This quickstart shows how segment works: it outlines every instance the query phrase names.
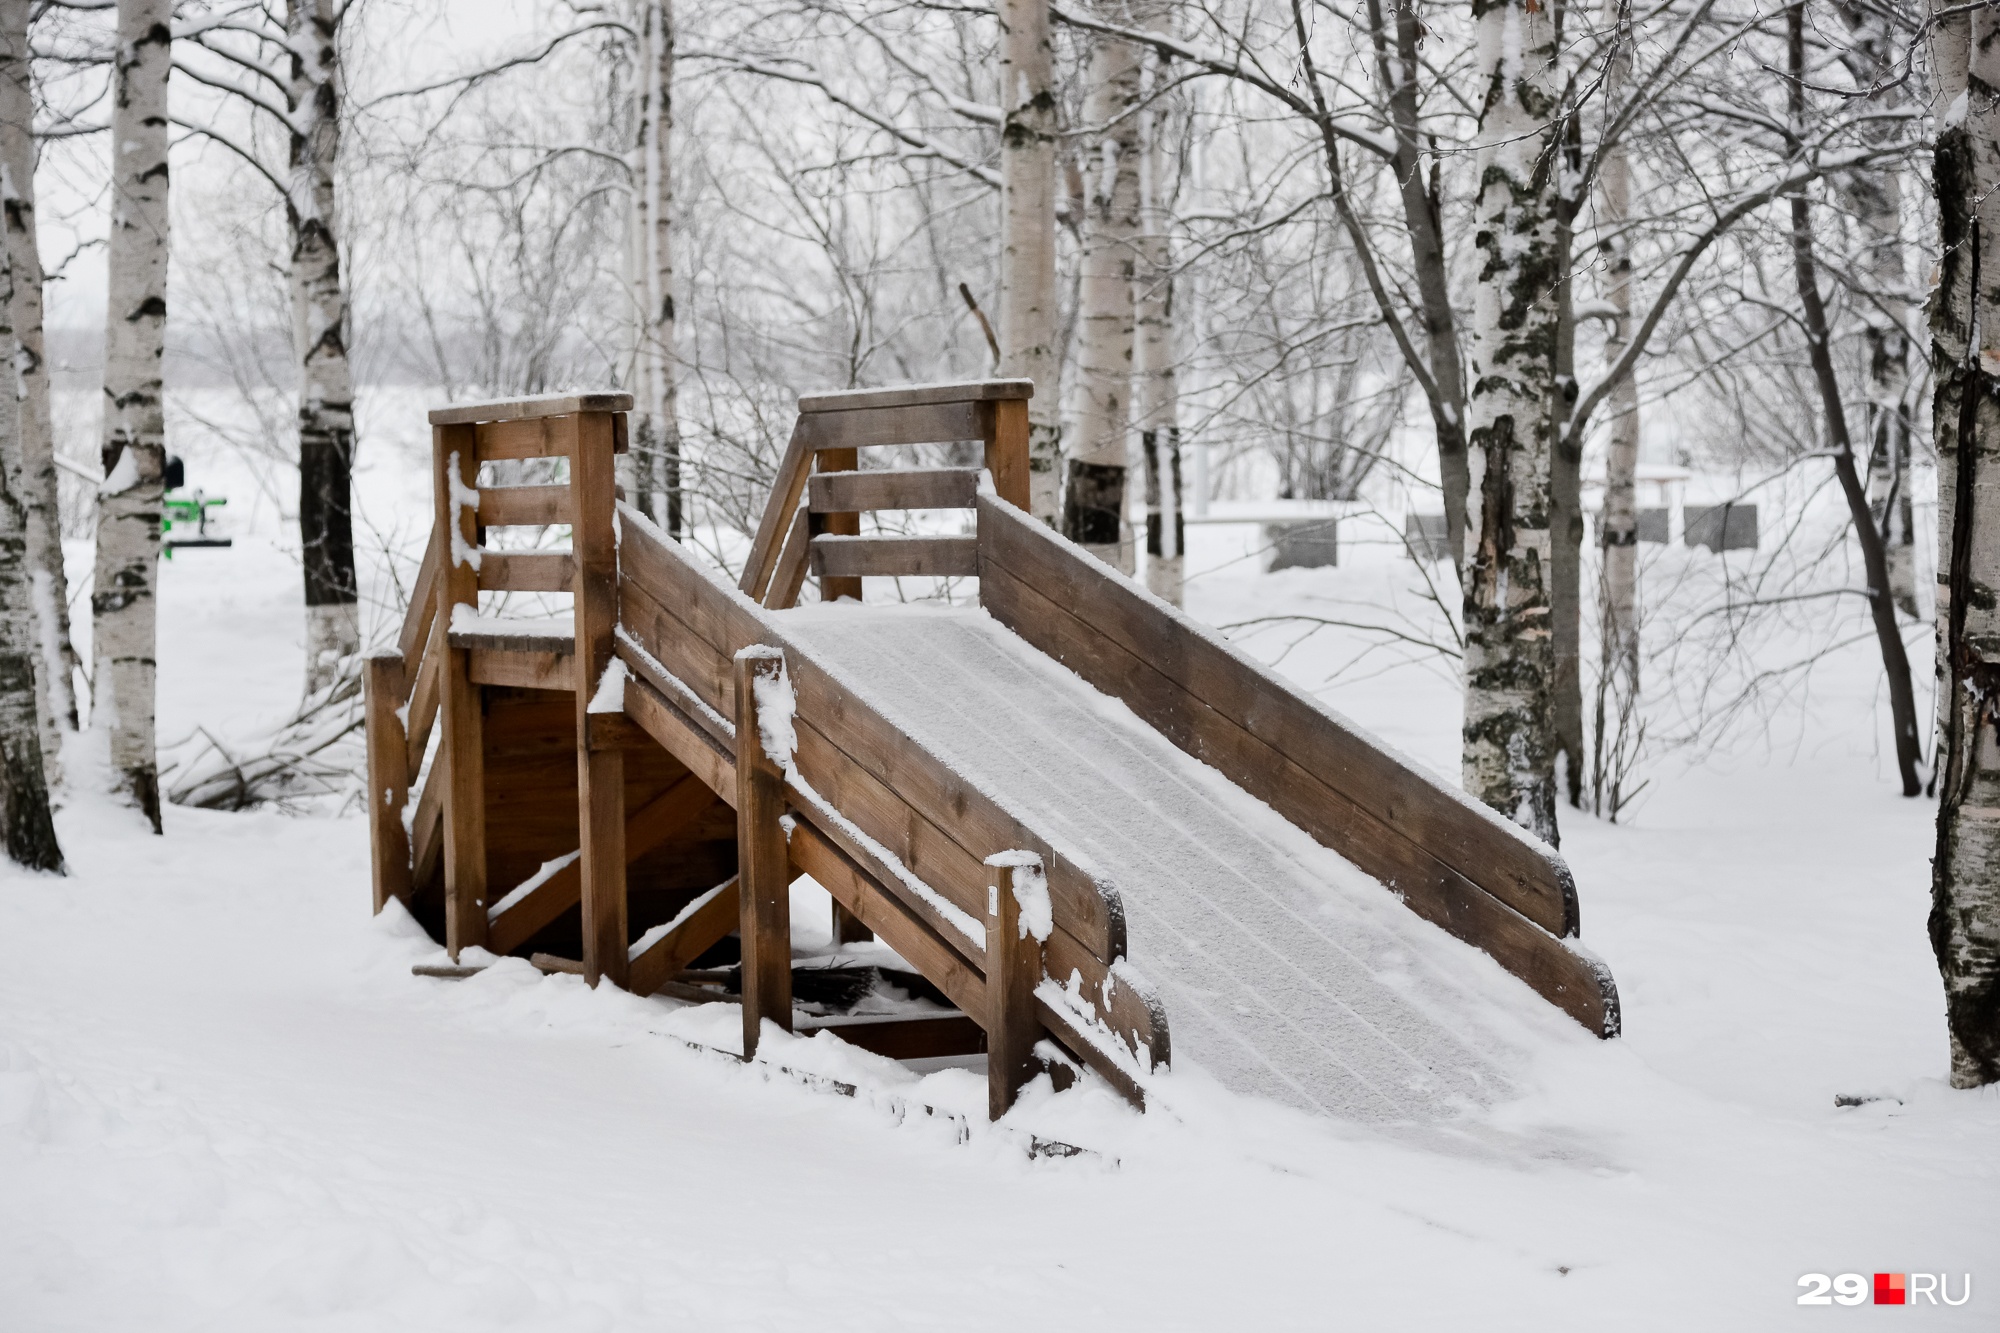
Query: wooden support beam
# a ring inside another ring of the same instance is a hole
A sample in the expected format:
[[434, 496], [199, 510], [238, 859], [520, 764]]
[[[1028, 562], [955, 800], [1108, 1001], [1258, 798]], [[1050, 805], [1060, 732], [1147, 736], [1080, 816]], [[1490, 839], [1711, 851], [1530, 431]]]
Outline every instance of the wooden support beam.
[[[472, 681], [468, 653], [446, 643], [440, 662], [440, 708], [443, 730], [438, 766], [430, 783], [442, 783], [443, 870], [446, 905], [446, 945], [455, 962], [462, 949], [486, 943], [487, 903], [483, 726], [480, 687]], [[472, 426], [441, 425], [434, 428], [434, 485], [435, 529], [441, 536], [438, 617], [448, 625], [455, 605], [477, 605], [477, 574], [466, 555], [479, 544], [475, 510], [466, 502], [476, 475]]]
[[419, 774], [439, 712], [440, 690], [446, 644], [446, 634], [439, 628], [433, 632], [420, 660], [413, 687], [407, 695], [408, 705], [405, 724], [407, 781], [414, 782]]
[[410, 596], [410, 600], [399, 636], [398, 649], [404, 663], [404, 679], [406, 683], [415, 679], [435, 621], [440, 584], [439, 565], [440, 533], [433, 527]]
[[407, 741], [398, 713], [404, 697], [403, 660], [398, 652], [370, 656], [364, 663], [364, 704], [367, 779], [365, 791], [369, 817], [374, 909], [378, 914], [391, 898], [408, 904], [411, 896], [411, 861], [409, 841], [402, 817], [408, 800]]
[[[817, 450], [959, 442], [982, 439], [980, 402], [956, 402], [856, 409], [801, 415], [800, 422], [809, 429], [812, 446]], [[828, 470], [852, 470], [847, 467]]]
[[471, 677], [476, 684], [522, 689], [568, 691], [573, 688], [572, 670], [573, 660], [568, 653], [548, 650], [526, 651], [499, 649], [469, 649], [467, 655]]
[[576, 574], [573, 552], [553, 551], [510, 551], [486, 549], [480, 552], [478, 588], [488, 591], [561, 592], [572, 590]]
[[783, 681], [785, 660], [781, 650], [753, 645], [734, 655], [739, 888], [740, 898], [739, 931], [742, 947], [743, 1059], [753, 1059], [765, 1019], [792, 1030], [789, 894], [792, 875], [786, 834], [779, 821], [786, 814], [785, 779], [778, 761], [766, 751], [759, 724], [758, 681]]
[[1034, 993], [1044, 974], [1042, 941], [1052, 925], [1047, 884], [1040, 857], [1032, 852], [1005, 852], [986, 859], [990, 871], [986, 954], [989, 1117], [998, 1120], [1012, 1107], [1019, 1093], [1040, 1069], [1033, 1048], [1042, 1035]]
[[862, 575], [882, 577], [976, 577], [979, 571], [977, 538], [970, 536], [857, 536], [819, 535], [811, 542], [811, 564], [820, 577], [823, 590], [831, 586], [859, 585]]
[[699, 956], [740, 926], [742, 908], [738, 891], [739, 877], [733, 876], [690, 903], [667, 929], [646, 943], [643, 949], [634, 944], [630, 960], [630, 990], [640, 996], [658, 993]]
[[[822, 569], [820, 558], [821, 537], [858, 539], [860, 530], [858, 512], [829, 512], [815, 515], [813, 539], [810, 546], [814, 573], [818, 575], [822, 601], [831, 603], [847, 596], [857, 601], [863, 600], [863, 585], [858, 571]], [[858, 450], [849, 447], [823, 449], [816, 455], [814, 467], [815, 472], [854, 472], [858, 467]]]
[[[506, 909], [490, 914], [488, 949], [497, 954], [510, 954], [524, 945], [581, 898], [581, 868], [578, 860], [572, 860]], [[630, 816], [625, 825], [625, 853], [628, 866], [687, 828], [714, 803], [714, 795], [695, 777], [687, 774]]]
[[862, 920], [836, 900], [831, 904], [832, 922], [832, 941], [836, 944], [856, 943], [871, 941], [876, 937]]
[[1031, 509], [1028, 405], [1025, 399], [994, 400], [984, 405], [983, 416], [986, 467], [992, 476], [997, 496], [1025, 513]]
[[764, 597], [763, 604], [773, 609], [788, 609], [795, 605], [807, 574], [812, 536], [812, 517], [805, 508], [800, 508], [795, 515], [792, 526], [785, 538], [775, 571]]
[[486, 527], [515, 526], [546, 526], [572, 523], [569, 486], [562, 484], [547, 485], [486, 486], [481, 492], [480, 519]]
[[809, 480], [808, 508], [815, 513], [909, 509], [971, 508], [976, 502], [979, 470], [975, 468], [930, 468], [837, 472], [823, 469]]
[[572, 666], [576, 704], [581, 896], [584, 975], [593, 988], [603, 978], [623, 987], [630, 969], [626, 876], [624, 754], [621, 748], [592, 748], [589, 712], [600, 681], [613, 659], [613, 637], [618, 618], [618, 567], [615, 529], [614, 418], [607, 412], [580, 412], [567, 419], [570, 484], [573, 505], [572, 550], [575, 628]]
[[905, 1060], [977, 1054], [988, 1049], [985, 1031], [970, 1017], [959, 1012], [912, 1017], [840, 1016], [801, 1020], [800, 1032], [830, 1031], [853, 1046], [894, 1059]]
[[811, 468], [812, 458], [806, 421], [801, 417], [795, 427], [774, 478], [772, 493], [752, 544], [738, 588], [754, 601], [763, 602], [777, 562], [780, 544], [788, 532]]

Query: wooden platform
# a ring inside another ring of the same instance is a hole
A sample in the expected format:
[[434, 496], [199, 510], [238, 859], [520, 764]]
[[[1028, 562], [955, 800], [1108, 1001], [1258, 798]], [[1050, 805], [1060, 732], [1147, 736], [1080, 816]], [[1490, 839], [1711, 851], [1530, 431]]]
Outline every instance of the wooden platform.
[[[908, 733], [894, 706], [811, 636], [788, 632], [782, 612], [816, 576], [823, 601], [861, 597], [863, 577], [897, 574], [977, 578], [980, 600], [1007, 631], [1129, 707], [1161, 737], [1399, 893], [1418, 915], [1482, 949], [1593, 1032], [1617, 1032], [1617, 995], [1602, 967], [1563, 942], [1579, 928], [1575, 886], [1555, 853], [1401, 760], [1193, 623], [1026, 518], [1026, 383], [996, 381], [806, 398], [741, 580], [733, 589], [614, 494], [627, 400], [607, 393], [456, 407], [433, 414], [436, 525], [398, 645], [368, 665], [368, 739], [376, 906], [398, 897], [447, 945], [567, 961], [589, 979], [681, 996], [691, 969], [739, 962], [746, 1056], [754, 1056], [764, 1020], [793, 1027], [788, 885], [806, 873], [833, 895], [843, 938], [877, 936], [965, 1016], [958, 1026], [862, 1032], [869, 1024], [828, 1025], [893, 1054], [955, 1046], [986, 1050], [995, 1116], [1042, 1067], [1089, 1068], [1136, 1101], [1173, 1054], [1166, 1006], [1128, 957], [1127, 913], [1113, 860]], [[973, 532], [960, 538], [862, 536], [859, 515], [876, 509], [964, 509]], [[867, 469], [865, 449], [963, 440], [984, 447], [983, 469]], [[483, 466], [530, 456], [568, 459], [567, 486], [493, 486]], [[512, 620], [491, 612], [501, 593], [569, 591], [574, 610], [555, 623]], [[568, 523], [570, 549], [515, 551], [493, 544], [495, 528]], [[767, 753], [763, 709], [787, 712], [796, 751]]]

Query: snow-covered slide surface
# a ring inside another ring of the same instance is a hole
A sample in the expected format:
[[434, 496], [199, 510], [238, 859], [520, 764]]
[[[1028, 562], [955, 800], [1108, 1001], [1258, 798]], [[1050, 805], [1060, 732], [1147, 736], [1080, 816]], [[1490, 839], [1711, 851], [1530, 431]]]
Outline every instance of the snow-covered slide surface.
[[1165, 738], [1130, 712], [978, 610], [846, 605], [780, 612], [786, 630], [898, 727], [991, 795], [1073, 860], [1116, 885], [1128, 916], [1130, 958], [1158, 988], [1167, 1008], [1175, 1065], [1192, 1062], [1230, 1087], [1321, 1112], [1367, 1121], [1436, 1120], [1510, 1095], [1507, 1068], [1520, 1059], [1521, 1020], [1540, 1030], [1542, 1001], [1479, 953], [1415, 916], [1373, 879]]

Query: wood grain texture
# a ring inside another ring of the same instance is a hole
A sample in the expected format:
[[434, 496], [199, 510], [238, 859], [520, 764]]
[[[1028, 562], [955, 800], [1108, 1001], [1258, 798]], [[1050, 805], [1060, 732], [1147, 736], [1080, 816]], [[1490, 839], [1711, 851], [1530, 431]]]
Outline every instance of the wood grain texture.
[[[463, 948], [484, 944], [487, 900], [487, 857], [484, 810], [483, 720], [479, 686], [471, 681], [467, 652], [447, 646], [441, 656], [439, 686], [442, 739], [431, 784], [441, 784], [443, 876], [446, 906], [446, 945], [454, 961]], [[456, 529], [460, 548], [476, 547], [478, 535], [474, 510], [454, 503], [453, 494], [471, 487], [476, 471], [470, 426], [447, 425], [434, 428], [434, 491], [435, 531], [441, 534], [438, 616], [448, 624], [454, 605], [477, 605], [477, 573], [466, 560], [453, 556], [449, 535]]]
[[571, 590], [575, 579], [575, 564], [572, 552], [550, 551], [503, 551], [489, 548], [481, 551], [476, 583], [480, 591], [566, 592]]
[[999, 498], [1026, 513], [1031, 509], [1030, 491], [1029, 420], [1026, 399], [1005, 399], [986, 404], [982, 414], [985, 448], [985, 463]]
[[856, 409], [905, 407], [944, 403], [979, 402], [1006, 399], [1028, 400], [1034, 394], [1033, 381], [1026, 379], [996, 379], [842, 391], [800, 396], [797, 410], [802, 414], [851, 411]]
[[366, 754], [366, 784], [364, 790], [368, 810], [374, 911], [379, 913], [390, 899], [401, 900], [407, 905], [411, 896], [411, 858], [408, 834], [402, 820], [408, 798], [407, 741], [398, 713], [404, 695], [402, 658], [397, 652], [372, 655], [365, 660], [363, 681]]
[[773, 609], [786, 609], [796, 604], [807, 576], [812, 535], [811, 515], [801, 507], [795, 514], [793, 523], [785, 537], [775, 570], [761, 603]]
[[[811, 560], [813, 546], [823, 534], [838, 538], [856, 538], [860, 531], [860, 514], [853, 512], [835, 512], [809, 515], [809, 533], [808, 556]], [[846, 598], [859, 602], [863, 599], [863, 584], [859, 576], [813, 569], [818, 578], [821, 601], [831, 603]], [[858, 451], [853, 448], [834, 448], [817, 451], [813, 471], [853, 471], [859, 467]], [[781, 604], [767, 597], [764, 604], [775, 606]]]
[[858, 471], [823, 471], [814, 474], [809, 480], [808, 507], [814, 513], [908, 509], [970, 508], [975, 504], [980, 470], [972, 468], [925, 468]]
[[539, 690], [570, 691], [573, 687], [572, 658], [570, 654], [552, 651], [524, 651], [496, 648], [466, 650], [471, 678], [475, 684]]
[[742, 983], [743, 1059], [754, 1059], [763, 1022], [767, 1020], [790, 1032], [792, 1013], [789, 897], [792, 874], [786, 834], [780, 822], [787, 811], [784, 774], [766, 750], [760, 734], [755, 682], [760, 678], [776, 681], [785, 675], [785, 658], [780, 650], [751, 645], [734, 658], [739, 889], [739, 936], [742, 948]]
[[[821, 451], [983, 440], [981, 405], [975, 401], [892, 407], [867, 408], [801, 416], [798, 421], [812, 451]], [[827, 470], [852, 470], [853, 464]]]
[[417, 573], [399, 635], [398, 650], [404, 662], [405, 682], [414, 681], [421, 656], [433, 631], [439, 590], [439, 533], [434, 525]]
[[559, 525], [572, 523], [570, 487], [562, 484], [487, 486], [481, 489], [480, 520], [485, 527]]
[[803, 1020], [798, 1027], [802, 1034], [825, 1031], [858, 1048], [893, 1059], [906, 1060], [977, 1054], [987, 1050], [986, 1033], [969, 1015], [950, 1013], [903, 1018], [833, 1016]]
[[594, 987], [603, 979], [624, 986], [630, 968], [625, 829], [624, 753], [617, 748], [591, 748], [588, 710], [599, 681], [612, 660], [613, 635], [618, 619], [618, 568], [615, 526], [614, 421], [608, 413], [581, 411], [567, 419], [570, 486], [573, 510], [571, 573], [575, 624], [571, 669], [574, 682], [583, 954], [586, 980]]
[[516, 419], [531, 419], [566, 416], [578, 412], [628, 412], [634, 401], [629, 393], [610, 391], [591, 391], [516, 397], [477, 403], [450, 405], [430, 410], [428, 423], [434, 426], [460, 425]]
[[812, 454], [802, 417], [797, 423], [774, 475], [773, 490], [755, 535], [738, 586], [740, 590], [754, 601], [763, 602], [776, 564], [780, 541], [790, 528], [811, 468]]
[[968, 536], [851, 536], [827, 534], [813, 537], [811, 544], [812, 571], [825, 581], [837, 578], [886, 577], [976, 577], [979, 571], [977, 538]]
[[631, 958], [629, 986], [633, 993], [642, 996], [658, 993], [663, 986], [731, 932], [739, 928], [741, 912], [737, 876], [731, 876], [708, 901], [704, 901], [674, 929]]
[[405, 732], [406, 740], [407, 781], [414, 783], [420, 771], [440, 709], [440, 687], [446, 646], [444, 634], [433, 633], [427, 645], [408, 698]]
[[1031, 874], [1038, 887], [1042, 871], [1011, 864], [990, 864], [986, 956], [989, 1119], [998, 1120], [1011, 1109], [1019, 1093], [1040, 1069], [1033, 1048], [1042, 1031], [1036, 1009], [1035, 992], [1044, 972], [1041, 942], [1030, 934], [1023, 920], [1017, 885], [1024, 874]]

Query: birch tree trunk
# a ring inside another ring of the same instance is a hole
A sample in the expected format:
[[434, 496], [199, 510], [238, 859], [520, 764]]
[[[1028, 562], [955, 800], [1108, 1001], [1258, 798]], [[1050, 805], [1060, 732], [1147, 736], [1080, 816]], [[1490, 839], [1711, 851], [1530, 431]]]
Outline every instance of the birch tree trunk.
[[301, 380], [299, 405], [300, 519], [306, 615], [306, 690], [312, 694], [335, 680], [341, 660], [359, 650], [358, 590], [352, 528], [352, 470], [355, 445], [352, 375], [347, 348], [348, 304], [339, 252], [334, 177], [339, 151], [341, 93], [337, 43], [339, 22], [335, 0], [293, 0], [288, 16], [291, 57], [288, 98], [292, 113], [288, 210], [292, 245], [290, 283]]
[[[41, 722], [47, 713], [38, 691], [39, 645], [44, 636], [35, 602], [36, 573], [30, 561], [29, 512], [16, 493], [25, 473], [22, 405], [15, 393], [0, 391], [0, 843], [14, 863], [40, 870], [62, 872], [63, 860], [52, 819], [41, 742]], [[16, 349], [11, 312], [14, 300], [10, 246], [0, 247], [0, 366], [14, 361]]]
[[[1171, 201], [1167, 180], [1165, 109], [1156, 102], [1140, 116], [1142, 220], [1136, 311], [1138, 379], [1136, 398], [1143, 462], [1146, 511], [1146, 582], [1150, 591], [1177, 606], [1182, 604], [1184, 576], [1181, 465], [1173, 270], [1170, 235]], [[1157, 90], [1164, 80], [1165, 66], [1155, 63], [1152, 87]]]
[[[1595, 700], [1591, 776], [1593, 810], [1614, 820], [1623, 801], [1621, 780], [1629, 758], [1630, 728], [1639, 695], [1639, 623], [1636, 470], [1640, 447], [1640, 417], [1636, 378], [1629, 374], [1619, 377], [1610, 390], [1605, 491], [1600, 526], [1601, 563], [1599, 596], [1600, 670]], [[1631, 167], [1622, 139], [1609, 145], [1600, 157], [1599, 181], [1606, 246], [1607, 300], [1613, 309], [1604, 350], [1606, 366], [1615, 366], [1629, 344], [1632, 328], [1632, 261], [1628, 229], [1631, 219]], [[1606, 73], [1606, 105], [1615, 105], [1632, 72], [1628, 33], [1619, 33]], [[1610, 0], [1613, 22], [1625, 21], [1621, 0]]]
[[1475, 293], [1468, 418], [1472, 486], [1469, 493], [1465, 593], [1465, 696], [1463, 775], [1466, 791], [1553, 845], [1557, 838], [1553, 769], [1552, 698], [1554, 658], [1551, 616], [1550, 445], [1556, 398], [1559, 263], [1557, 154], [1558, 46], [1549, 8], [1532, 0], [1475, 0], [1478, 79], [1485, 91], [1477, 139], [1481, 188], [1476, 207], [1474, 243], [1481, 257]]
[[1002, 230], [998, 335], [1003, 376], [1033, 379], [1037, 390], [1029, 405], [1031, 513], [1053, 527], [1060, 521], [1062, 410], [1055, 224], [1058, 126], [1047, 0], [998, 0], [1002, 39]]
[[1562, 770], [1563, 792], [1572, 807], [1581, 808], [1585, 767], [1581, 671], [1581, 564], [1585, 525], [1581, 495], [1581, 441], [1565, 429], [1575, 394], [1574, 223], [1581, 201], [1565, 193], [1563, 183], [1583, 181], [1578, 118], [1565, 117], [1566, 134], [1560, 147], [1566, 166], [1558, 178], [1558, 211], [1555, 231], [1556, 313], [1554, 384], [1548, 421], [1550, 461], [1550, 603], [1553, 626], [1552, 722], [1556, 761]]
[[106, 480], [99, 490], [92, 611], [95, 661], [91, 723], [106, 733], [114, 788], [146, 815], [156, 834], [161, 828], [155, 740], [156, 594], [165, 452], [162, 382], [169, 238], [167, 88], [170, 60], [172, 0], [119, 0], [112, 86], [112, 214], [109, 236], [103, 463]]
[[[1859, 267], [1868, 287], [1859, 308], [1865, 320], [1870, 379], [1865, 427], [1869, 448], [1867, 492], [1876, 528], [1884, 545], [1890, 587], [1897, 606], [1913, 618], [1921, 614], [1917, 599], [1913, 502], [1911, 486], [1912, 428], [1910, 357], [1911, 300], [1902, 229], [1903, 181], [1899, 163], [1892, 159], [1857, 167], [1837, 177], [1858, 228], [1862, 253]], [[1881, 87], [1875, 104], [1887, 113], [1906, 103], [1900, 76], [1902, 59], [1880, 8], [1849, 3], [1841, 7], [1853, 40], [1842, 56], [1859, 87]], [[1881, 137], [1899, 134], [1902, 129], [1885, 120], [1872, 133]]]
[[1940, 502], [1938, 603], [1940, 753], [1938, 830], [1929, 931], [1945, 987], [1953, 1086], [1967, 1088], [2000, 1082], [2000, 595], [2000, 337], [2000, 124], [2000, 13], [1985, 8], [1957, 12], [1949, 0], [1932, 0], [1934, 77], [1940, 125], [1933, 164], [1941, 249], [1939, 280], [1930, 308]]
[[640, 506], [677, 538], [682, 530], [681, 442], [677, 412], [676, 339], [672, 250], [674, 219], [671, 165], [672, 97], [674, 50], [674, 14], [671, 0], [643, 0], [639, 142], [641, 166], [640, 237], [640, 285], [644, 314], [638, 371], [642, 408], [634, 450]]
[[42, 275], [36, 231], [35, 179], [38, 151], [33, 132], [34, 101], [29, 53], [30, 0], [0, 0], [0, 198], [4, 198], [8, 257], [13, 278], [12, 317], [22, 393], [18, 418], [21, 471], [13, 497], [23, 510], [27, 543], [26, 566], [36, 623], [37, 689], [41, 702], [40, 741], [49, 785], [60, 783], [62, 734], [76, 730], [78, 718], [74, 687], [75, 652], [70, 635], [68, 586], [62, 558], [48, 375], [44, 357]]
[[1124, 519], [1134, 363], [1134, 284], [1139, 228], [1138, 115], [1141, 70], [1137, 50], [1128, 42], [1101, 37], [1091, 58], [1085, 118], [1099, 133], [1085, 163], [1088, 202], [1084, 221], [1077, 329], [1077, 370], [1063, 517], [1063, 535], [1126, 574], [1134, 572], [1133, 550]]

